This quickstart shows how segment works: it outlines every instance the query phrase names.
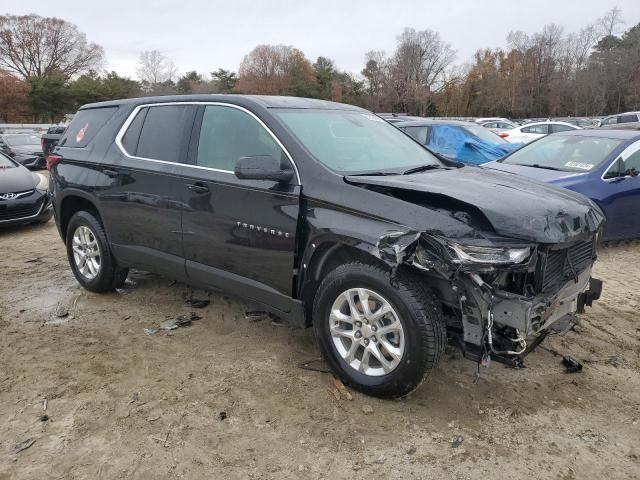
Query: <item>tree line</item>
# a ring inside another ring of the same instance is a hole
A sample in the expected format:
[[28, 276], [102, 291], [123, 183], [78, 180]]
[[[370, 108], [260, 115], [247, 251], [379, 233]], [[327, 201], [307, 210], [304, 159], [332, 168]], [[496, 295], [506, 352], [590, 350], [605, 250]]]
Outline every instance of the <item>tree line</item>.
[[625, 30], [621, 11], [615, 8], [576, 32], [566, 32], [561, 25], [551, 24], [532, 34], [514, 30], [507, 37], [507, 48], [479, 49], [470, 63], [456, 64], [456, 52], [436, 31], [407, 28], [399, 35], [394, 52], [372, 51], [365, 53], [362, 71], [354, 73], [341, 70], [329, 57], [321, 56], [312, 62], [296, 47], [285, 45], [258, 45], [244, 57], [236, 72], [220, 68], [207, 73], [192, 71], [180, 74], [173, 61], [157, 50], [141, 52], [134, 80], [104, 68], [104, 51], [74, 25], [64, 20], [33, 15], [20, 16], [0, 15], [0, 122], [41, 121], [54, 122], [86, 103], [137, 96], [200, 93], [237, 93], [302, 96], [354, 104], [379, 112], [394, 112], [430, 116], [487, 116], [528, 117], [604, 115], [640, 108], [640, 23]]

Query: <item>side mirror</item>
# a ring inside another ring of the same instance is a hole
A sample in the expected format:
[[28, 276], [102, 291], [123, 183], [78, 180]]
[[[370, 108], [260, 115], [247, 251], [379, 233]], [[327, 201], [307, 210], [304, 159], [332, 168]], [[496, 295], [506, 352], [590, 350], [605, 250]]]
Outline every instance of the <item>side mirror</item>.
[[236, 164], [234, 171], [236, 177], [240, 179], [255, 180], [269, 180], [281, 183], [289, 183], [292, 179], [295, 173], [289, 168], [283, 169], [279, 161], [269, 155], [262, 155], [258, 156], [241, 157]]

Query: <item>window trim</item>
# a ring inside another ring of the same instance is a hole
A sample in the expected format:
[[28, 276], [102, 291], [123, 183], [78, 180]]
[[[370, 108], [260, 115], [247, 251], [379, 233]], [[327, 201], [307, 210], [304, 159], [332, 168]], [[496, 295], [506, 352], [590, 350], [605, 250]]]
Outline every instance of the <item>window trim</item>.
[[632, 177], [628, 175], [621, 177], [605, 178], [606, 174], [612, 169], [619, 159], [623, 159], [623, 163], [631, 155], [635, 153], [640, 150], [640, 140], [636, 140], [625, 148], [619, 155], [616, 155], [609, 165], [605, 170], [601, 176], [601, 180], [607, 183], [624, 178], [629, 178]]
[[202, 105], [206, 106], [211, 105], [235, 108], [248, 114], [262, 126], [269, 134], [284, 152], [292, 165], [297, 179], [297, 185], [302, 185], [299, 173], [297, 166], [289, 152], [278, 138], [264, 122], [251, 111], [241, 106], [229, 103], [221, 102], [195, 101], [190, 101], [186, 102], [166, 102], [137, 105], [131, 112], [116, 135], [115, 141], [116, 145], [123, 155], [131, 159], [140, 160], [200, 169], [234, 175], [234, 177], [236, 172], [232, 171], [184, 163], [153, 159], [144, 157], [135, 156], [128, 153], [122, 144], [122, 140], [126, 132], [140, 110], [146, 107], [185, 105]]

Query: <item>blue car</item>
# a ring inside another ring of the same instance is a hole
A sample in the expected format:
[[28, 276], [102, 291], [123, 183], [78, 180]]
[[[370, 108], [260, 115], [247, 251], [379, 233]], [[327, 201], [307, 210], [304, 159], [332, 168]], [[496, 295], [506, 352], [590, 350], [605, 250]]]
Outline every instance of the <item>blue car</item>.
[[640, 238], [640, 149], [640, 130], [606, 130], [598, 129], [570, 131], [550, 135], [533, 142], [497, 161], [486, 164], [487, 167], [522, 175], [557, 185], [584, 194], [601, 207], [607, 219], [602, 240], [613, 240], [633, 238]]
[[476, 123], [464, 121], [426, 119], [400, 122], [393, 123], [396, 127], [403, 131], [433, 152], [462, 163], [478, 165], [501, 158], [520, 147], [522, 145], [510, 143], [488, 129]]

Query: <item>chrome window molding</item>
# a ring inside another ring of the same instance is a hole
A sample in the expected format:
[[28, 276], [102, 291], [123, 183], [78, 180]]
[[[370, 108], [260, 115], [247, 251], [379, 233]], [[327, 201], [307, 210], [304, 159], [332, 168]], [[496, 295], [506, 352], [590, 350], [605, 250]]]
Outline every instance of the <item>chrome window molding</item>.
[[601, 176], [601, 180], [608, 183], [612, 181], [621, 179], [622, 178], [629, 178], [632, 176], [628, 175], [621, 177], [605, 178], [606, 175], [620, 158], [622, 158], [624, 162], [630, 156], [640, 150], [640, 139], [625, 148], [609, 165], [606, 169]]
[[293, 167], [296, 177], [298, 185], [302, 185], [298, 169], [291, 155], [274, 133], [268, 128], [266, 124], [251, 111], [238, 105], [222, 102], [194, 101], [186, 102], [166, 102], [138, 105], [130, 114], [116, 135], [115, 143], [122, 154], [131, 159], [161, 163], [211, 171], [234, 175], [236, 174], [232, 171], [184, 163], [140, 157], [129, 154], [124, 147], [122, 143], [123, 138], [130, 125], [141, 109], [148, 107], [184, 105], [202, 105], [206, 106], [210, 105], [228, 107], [243, 111], [248, 114], [264, 128], [275, 141], [285, 154]]

